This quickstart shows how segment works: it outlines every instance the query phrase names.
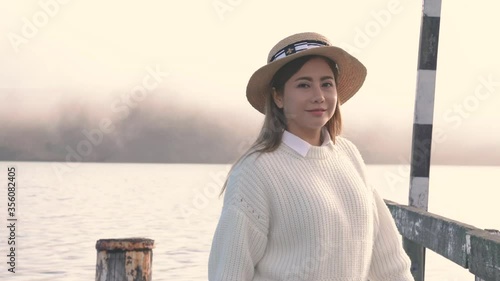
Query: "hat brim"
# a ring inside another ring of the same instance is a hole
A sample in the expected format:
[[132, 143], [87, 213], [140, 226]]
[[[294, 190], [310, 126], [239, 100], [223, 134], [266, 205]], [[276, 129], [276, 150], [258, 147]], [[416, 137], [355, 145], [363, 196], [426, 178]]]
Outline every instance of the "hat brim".
[[317, 47], [302, 51], [296, 53], [277, 60], [262, 67], [253, 73], [247, 85], [246, 93], [247, 99], [252, 106], [260, 112], [264, 114], [266, 96], [271, 94], [271, 81], [275, 73], [282, 67], [289, 62], [303, 56], [312, 55], [317, 55], [326, 57], [332, 60], [337, 64], [339, 71], [337, 79], [337, 93], [340, 104], [344, 103], [348, 100], [360, 89], [364, 82], [367, 71], [364, 65], [357, 59], [339, 47], [331, 46], [326, 46], [322, 47]]

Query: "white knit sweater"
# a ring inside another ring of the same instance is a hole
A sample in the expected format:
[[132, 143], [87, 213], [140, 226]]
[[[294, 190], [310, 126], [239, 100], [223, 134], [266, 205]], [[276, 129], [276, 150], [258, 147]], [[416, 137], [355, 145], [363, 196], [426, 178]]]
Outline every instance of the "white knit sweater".
[[293, 281], [297, 280], [318, 281], [393, 281], [413, 281], [410, 271], [410, 261], [402, 247], [401, 239], [389, 210], [375, 189], [367, 185], [365, 177], [365, 164], [356, 147], [345, 138], [337, 137], [335, 145], [328, 137], [322, 146], [309, 146], [286, 131], [287, 135], [276, 151], [258, 156], [257, 152], [246, 158], [235, 167], [229, 176], [221, 216], [213, 239], [208, 268], [209, 280], [253, 281]]

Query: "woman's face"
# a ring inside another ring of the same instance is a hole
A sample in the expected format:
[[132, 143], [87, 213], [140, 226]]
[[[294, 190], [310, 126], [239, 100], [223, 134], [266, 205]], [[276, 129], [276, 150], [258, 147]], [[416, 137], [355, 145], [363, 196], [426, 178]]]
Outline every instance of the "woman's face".
[[[285, 83], [282, 97], [275, 91], [273, 95], [276, 104], [279, 108], [283, 108], [288, 127], [287, 130], [305, 140], [318, 140], [322, 128], [332, 117], [335, 111], [337, 102], [337, 92], [333, 73], [327, 62], [321, 58], [313, 58], [305, 63], [300, 70], [296, 73]], [[321, 109], [324, 111], [311, 111], [316, 109]]]

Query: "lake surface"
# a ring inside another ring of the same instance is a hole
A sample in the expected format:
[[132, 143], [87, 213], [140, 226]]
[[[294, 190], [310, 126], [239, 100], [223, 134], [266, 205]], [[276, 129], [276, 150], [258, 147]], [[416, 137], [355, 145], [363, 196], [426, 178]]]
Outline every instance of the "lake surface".
[[[6, 266], [7, 234], [4, 226], [0, 232], [0, 280], [66, 280], [95, 280], [96, 244], [97, 239], [108, 238], [146, 237], [156, 240], [153, 252], [153, 280], [171, 280], [188, 281], [207, 280], [207, 266], [211, 240], [219, 218], [222, 202], [218, 195], [230, 165], [178, 164], [107, 164], [85, 163], [69, 168], [63, 163], [33, 162], [0, 162], [0, 183], [5, 187], [7, 179], [6, 166], [14, 165], [18, 168], [17, 211], [17, 257], [16, 274], [8, 274]], [[431, 168], [429, 211], [482, 228], [500, 229], [497, 206], [500, 193], [499, 167], [434, 166]], [[406, 204], [408, 195], [409, 169], [408, 165], [369, 165], [368, 170], [369, 181], [377, 187], [384, 198]], [[475, 279], [468, 271], [427, 250], [426, 271], [426, 280], [470, 281]], [[2, 192], [0, 202], [3, 224], [7, 225], [6, 192]]]

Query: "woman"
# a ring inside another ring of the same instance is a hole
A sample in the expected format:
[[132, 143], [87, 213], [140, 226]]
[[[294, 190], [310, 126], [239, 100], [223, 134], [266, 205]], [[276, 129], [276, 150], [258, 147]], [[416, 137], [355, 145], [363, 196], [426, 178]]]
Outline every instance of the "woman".
[[355, 94], [364, 82], [367, 70], [359, 61], [341, 49], [331, 45], [325, 37], [316, 33], [299, 33], [283, 39], [270, 51], [267, 64], [256, 71], [250, 79], [247, 88], [247, 98], [252, 106], [265, 115], [264, 125], [256, 142], [233, 166], [222, 191], [225, 192], [223, 208], [213, 241], [209, 261], [209, 280], [268, 280], [343, 280], [400, 281], [413, 280], [410, 271], [410, 260], [402, 248], [401, 239], [388, 209], [376, 190], [368, 185], [365, 178], [365, 165], [356, 147], [348, 140], [339, 136], [341, 128], [340, 106]]

